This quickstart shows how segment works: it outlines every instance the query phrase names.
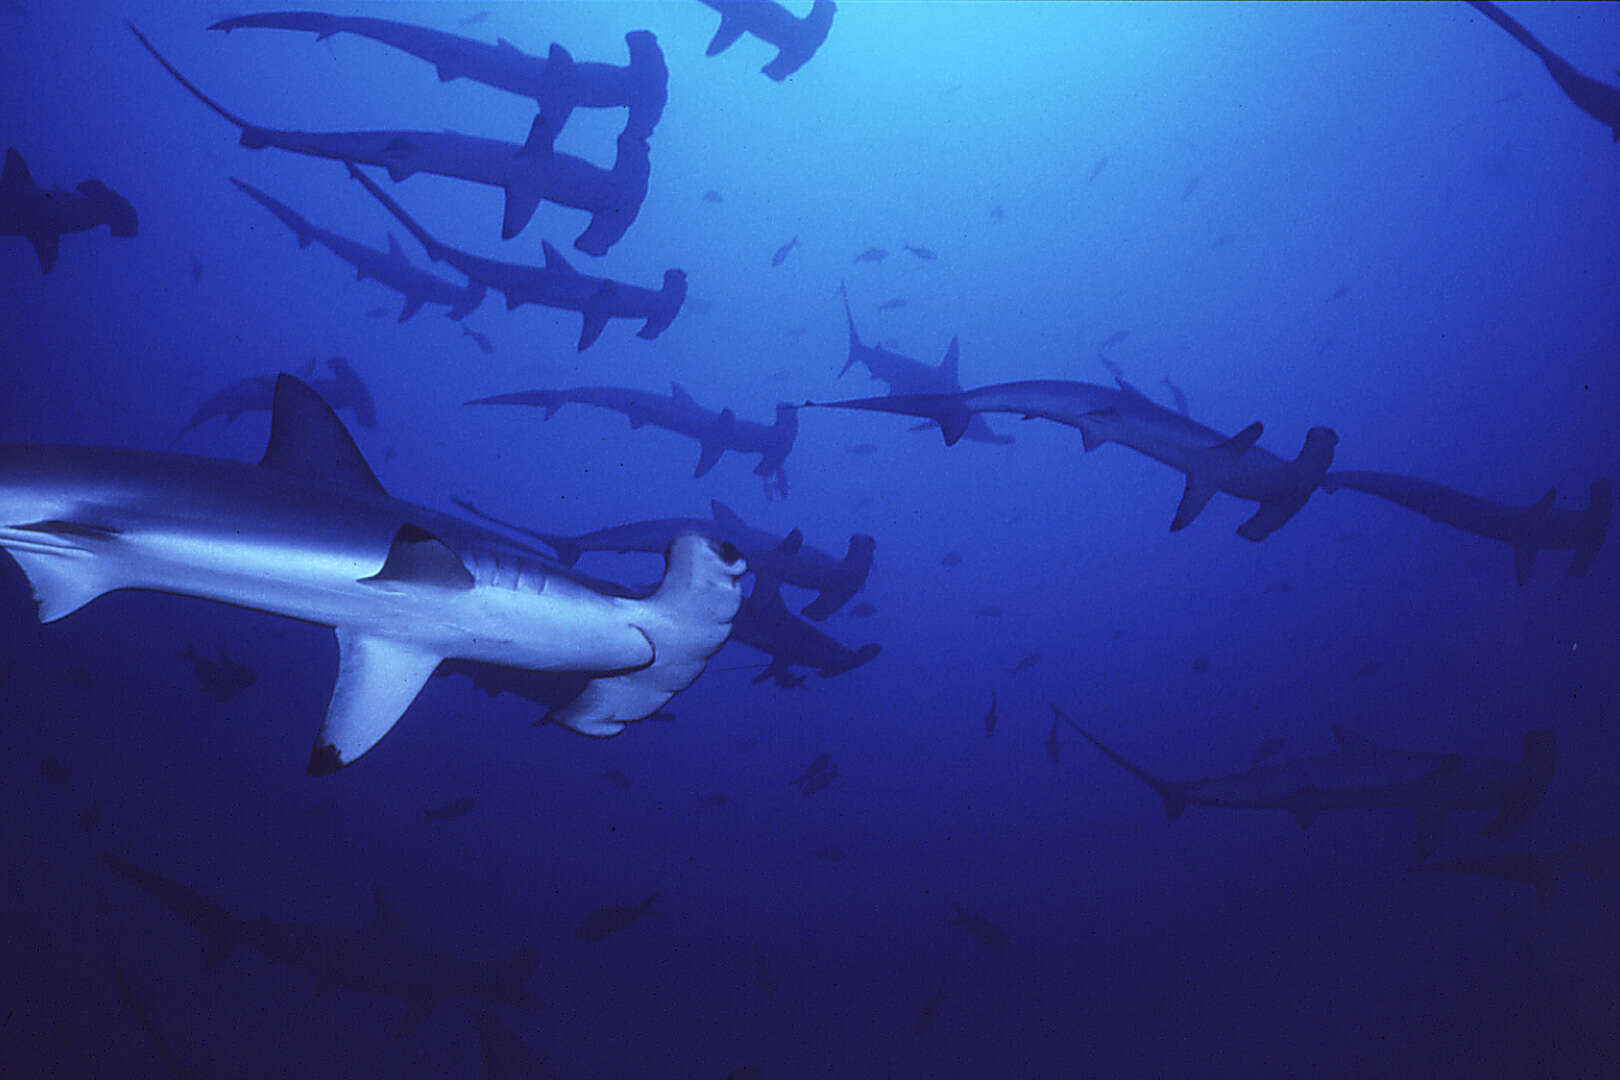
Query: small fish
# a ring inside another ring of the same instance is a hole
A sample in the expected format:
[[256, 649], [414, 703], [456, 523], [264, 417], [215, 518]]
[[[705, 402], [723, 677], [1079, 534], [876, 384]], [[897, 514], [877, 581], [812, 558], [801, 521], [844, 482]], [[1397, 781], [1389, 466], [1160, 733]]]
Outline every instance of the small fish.
[[1088, 177], [1088, 183], [1095, 180], [1107, 168], [1109, 161], [1108, 157], [1104, 156], [1095, 163]]
[[833, 767], [816, 775], [808, 780], [802, 788], [803, 794], [808, 796], [820, 793], [833, 783], [838, 777], [837, 767]]
[[873, 263], [880, 262], [887, 258], [889, 253], [886, 249], [875, 247], [870, 247], [854, 257], [854, 262], [869, 262]]
[[771, 266], [774, 268], [779, 266], [786, 260], [789, 255], [799, 244], [799, 238], [797, 235], [788, 242], [784, 244], [776, 250], [771, 259]]
[[1213, 249], [1223, 248], [1234, 244], [1237, 238], [1236, 234], [1232, 233], [1224, 233], [1217, 236], [1212, 242], [1210, 246]]
[[621, 770], [617, 768], [608, 768], [601, 776], [620, 790], [628, 790], [631, 785], [630, 778]]
[[963, 559], [960, 553], [953, 550], [945, 553], [941, 559], [941, 566], [947, 568], [953, 568], [962, 564]]
[[1263, 741], [1258, 748], [1251, 764], [1257, 765], [1277, 755], [1285, 745], [1285, 738], [1278, 736], [1273, 736]]
[[993, 691], [989, 708], [983, 718], [983, 724], [987, 738], [993, 735], [998, 722], [996, 695]]
[[832, 863], [844, 862], [848, 858], [845, 850], [837, 846], [829, 845], [811, 849], [809, 853], [811, 857], [823, 862]]
[[229, 700], [238, 693], [251, 687], [256, 683], [256, 674], [252, 667], [244, 663], [232, 660], [224, 646], [220, 647], [217, 661], [200, 655], [193, 645], [189, 645], [181, 656], [192, 664], [194, 674], [202, 689], [217, 701], [223, 703]]
[[1031, 652], [1019, 660], [1013, 667], [1009, 668], [1007, 674], [1012, 675], [1028, 670], [1040, 662], [1042, 658], [1041, 654], [1037, 652]]
[[390, 315], [389, 309], [379, 306], [369, 309], [365, 314], [367, 318], [382, 318]]
[[661, 913], [655, 910], [653, 906], [659, 894], [655, 892], [639, 905], [603, 905], [586, 916], [576, 928], [574, 934], [575, 939], [584, 942], [599, 942], [632, 926], [644, 917], [661, 917]]
[[877, 614], [877, 608], [869, 602], [864, 601], [855, 605], [848, 610], [847, 615], [854, 617], [869, 617]]
[[876, 311], [883, 311], [896, 310], [907, 306], [907, 301], [903, 298], [893, 298], [878, 305]]
[[822, 753], [812, 761], [801, 776], [789, 782], [791, 786], [806, 783], [815, 777], [827, 771], [831, 764], [830, 753]]
[[914, 1035], [919, 1036], [924, 1035], [933, 1025], [945, 1001], [945, 988], [943, 978], [936, 991], [925, 1000], [919, 1008], [914, 1023]]
[[1043, 745], [1049, 758], [1054, 765], [1059, 763], [1060, 757], [1061, 744], [1058, 738], [1058, 720], [1062, 713], [1054, 706], [1053, 710], [1054, 714], [1051, 730]]
[[1005, 610], [998, 605], [986, 604], [973, 609], [972, 614], [979, 617], [1000, 617], [1005, 614]]
[[1191, 197], [1198, 189], [1200, 182], [1200, 176], [1195, 175], [1188, 182], [1184, 188], [1180, 198], [1184, 201]]
[[1345, 283], [1340, 286], [1332, 293], [1324, 299], [1323, 303], [1329, 303], [1341, 299], [1351, 291], [1352, 287], [1351, 283]]
[[489, 337], [482, 333], [462, 324], [464, 335], [470, 337], [481, 351], [486, 355], [492, 354], [495, 350]]
[[1211, 667], [1209, 659], [1204, 657], [1195, 658], [1191, 663], [1191, 670], [1196, 673], [1207, 673]]
[[1006, 212], [1003, 206], [998, 204], [991, 207], [988, 212], [989, 219], [997, 222], [1004, 221]]
[[1107, 336], [1098, 346], [1099, 352], [1105, 352], [1121, 344], [1129, 338], [1130, 334], [1130, 329], [1116, 331]]
[[904, 244], [902, 249], [912, 254], [920, 261], [934, 261], [938, 258], [937, 253], [926, 247], [915, 246], [908, 244]]
[[879, 452], [880, 448], [877, 444], [869, 443], [858, 443], [846, 447], [847, 452], [860, 456], [867, 456]]
[[702, 197], [703, 201], [713, 204], [719, 204], [724, 202], [724, 198], [721, 192], [715, 189], [708, 189], [703, 192]]
[[1263, 589], [1263, 593], [1268, 594], [1289, 594], [1294, 592], [1295, 588], [1291, 583], [1285, 582], [1277, 582], [1268, 585]]
[[433, 809], [424, 810], [424, 820], [450, 820], [466, 816], [479, 804], [475, 798], [463, 796], [441, 806]]
[[41, 759], [40, 766], [40, 773], [49, 782], [54, 785], [65, 789], [71, 787], [71, 770], [61, 762], [57, 756], [49, 755]]
[[966, 912], [961, 906], [956, 905], [957, 914], [950, 924], [961, 926], [973, 937], [987, 947], [1000, 952], [1008, 952], [1011, 948], [1010, 940], [1005, 932], [998, 926], [982, 916]]

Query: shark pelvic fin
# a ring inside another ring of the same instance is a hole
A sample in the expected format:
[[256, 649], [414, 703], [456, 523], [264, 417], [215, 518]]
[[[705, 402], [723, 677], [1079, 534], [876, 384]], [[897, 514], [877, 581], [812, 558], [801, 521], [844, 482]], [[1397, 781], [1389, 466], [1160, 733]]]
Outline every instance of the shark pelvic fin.
[[1170, 527], [1172, 532], [1182, 530], [1195, 519], [1219, 489], [1217, 485], [1197, 473], [1188, 472], [1185, 489]]
[[385, 495], [385, 491], [344, 426], [330, 407], [314, 390], [294, 376], [283, 373], [277, 377], [274, 393], [270, 439], [260, 465], [305, 479], [367, 493]]
[[370, 749], [390, 730], [413, 700], [443, 658], [404, 643], [365, 635], [341, 626], [337, 631], [340, 654], [338, 675], [328, 709], [308, 765], [309, 776], [327, 775], [347, 765]]

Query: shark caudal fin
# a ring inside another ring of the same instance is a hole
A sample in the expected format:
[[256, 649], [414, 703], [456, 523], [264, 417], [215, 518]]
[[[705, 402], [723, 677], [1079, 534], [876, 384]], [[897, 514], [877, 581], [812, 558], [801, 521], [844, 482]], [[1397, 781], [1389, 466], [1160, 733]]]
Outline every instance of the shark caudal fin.
[[626, 723], [648, 717], [697, 678], [709, 658], [725, 643], [743, 597], [738, 579], [748, 568], [745, 559], [733, 545], [686, 533], [673, 540], [666, 554], [666, 572], [660, 586], [644, 600], [626, 601], [627, 617], [652, 645], [653, 659], [647, 666], [624, 673], [593, 678], [573, 702], [549, 712], [542, 722], [557, 722], [585, 735], [606, 736], [618, 733]]
[[875, 549], [875, 539], [868, 534], [853, 534], [846, 555], [840, 566], [838, 579], [821, 590], [816, 599], [801, 609], [800, 614], [815, 621], [823, 620], [838, 610], [863, 588], [871, 568]]
[[1262, 503], [1259, 510], [1236, 531], [1240, 537], [1257, 542], [1264, 539], [1288, 521], [1303, 507], [1317, 487], [1322, 486], [1333, 457], [1338, 438], [1335, 432], [1326, 427], [1314, 427], [1308, 432], [1304, 446], [1292, 465], [1296, 473], [1295, 490], [1286, 498]]
[[1187, 805], [1185, 785], [1164, 779], [1121, 756], [1074, 721], [1054, 705], [1054, 714], [1090, 742], [1107, 757], [1152, 788], [1160, 797], [1163, 802], [1167, 819], [1174, 820], [1180, 817]]
[[1606, 479], [1599, 479], [1591, 484], [1589, 505], [1582, 515], [1576, 529], [1574, 554], [1568, 570], [1569, 575], [1578, 577], [1586, 575], [1604, 542], [1612, 510], [1612, 484]]
[[1484, 834], [1494, 839], [1500, 839], [1512, 835], [1543, 801], [1554, 772], [1556, 761], [1556, 739], [1552, 729], [1537, 729], [1527, 733], [1524, 742], [1524, 752], [1519, 765], [1517, 782], [1506, 798], [1498, 815], [1485, 827]]
[[687, 294], [687, 279], [683, 270], [669, 268], [665, 273], [662, 286], [643, 325], [637, 332], [638, 337], [649, 340], [656, 338], [671, 324], [682, 308]]

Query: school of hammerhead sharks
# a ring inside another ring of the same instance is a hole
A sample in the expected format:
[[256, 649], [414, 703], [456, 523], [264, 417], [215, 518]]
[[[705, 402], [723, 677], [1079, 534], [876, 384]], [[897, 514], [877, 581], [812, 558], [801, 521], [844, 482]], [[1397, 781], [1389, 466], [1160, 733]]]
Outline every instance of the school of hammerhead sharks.
[[[269, 444], [259, 464], [149, 452], [49, 445], [0, 447], [0, 544], [28, 576], [42, 622], [63, 618], [113, 589], [140, 588], [221, 601], [335, 627], [340, 671], [307, 770], [328, 775], [355, 761], [390, 731], [432, 675], [460, 674], [490, 693], [516, 693], [544, 705], [546, 722], [602, 737], [660, 713], [729, 639], [743, 642], [771, 658], [759, 679], [802, 686], [805, 669], [832, 678], [874, 660], [880, 646], [847, 647], [816, 627], [863, 590], [876, 540], [856, 533], [841, 556], [753, 527], [717, 501], [711, 517], [637, 521], [571, 537], [499, 520], [463, 501], [461, 519], [388, 496], [336, 413], [376, 426], [371, 394], [347, 360], [331, 359], [328, 374], [268, 375], [229, 386], [202, 404], [185, 428], [258, 410], [271, 413]], [[666, 103], [667, 70], [657, 39], [645, 29], [626, 33], [627, 65], [576, 61], [560, 43], [543, 56], [387, 19], [275, 11], [221, 20], [212, 30], [279, 30], [364, 37], [433, 64], [441, 80], [471, 79], [533, 100], [538, 110], [522, 142], [409, 130], [314, 132], [265, 128], [213, 101], [131, 24], [133, 36], [191, 95], [238, 130], [241, 145], [335, 160], [456, 280], [413, 263], [394, 239], [381, 251], [310, 220], [269, 193], [232, 177], [232, 184], [290, 230], [301, 249], [316, 244], [402, 298], [401, 322], [431, 303], [459, 321], [497, 291], [510, 309], [529, 303], [579, 314], [578, 350], [589, 349], [617, 318], [638, 322], [637, 337], [655, 340], [682, 311], [687, 276], [671, 267], [655, 287], [590, 275], [544, 240], [542, 265], [496, 260], [455, 247], [431, 234], [365, 168], [398, 182], [425, 172], [501, 189], [503, 240], [521, 234], [542, 201], [582, 211], [589, 220], [572, 244], [584, 256], [604, 255], [634, 224], [651, 180], [649, 141]], [[786, 466], [805, 407], [877, 411], [919, 419], [956, 441], [1013, 442], [986, 422], [988, 413], [1047, 420], [1079, 430], [1085, 452], [1111, 441], [1152, 457], [1187, 477], [1170, 529], [1189, 527], [1218, 492], [1258, 504], [1237, 534], [1260, 542], [1295, 516], [1318, 488], [1371, 494], [1441, 523], [1508, 545], [1518, 585], [1529, 583], [1540, 550], [1571, 550], [1568, 574], [1585, 576], [1602, 548], [1613, 502], [1608, 479], [1593, 481], [1584, 507], [1557, 506], [1551, 489], [1530, 506], [1508, 505], [1405, 474], [1332, 470], [1337, 434], [1315, 426], [1292, 461], [1259, 447], [1259, 421], [1231, 436], [1193, 420], [1178, 389], [1175, 409], [1157, 404], [1113, 368], [1113, 385], [1061, 380], [1016, 381], [963, 389], [955, 340], [937, 366], [862, 341], [846, 296], [849, 360], [889, 386], [886, 396], [780, 405], [769, 424], [702, 407], [677, 383], [667, 393], [608, 386], [521, 390], [467, 403], [541, 408], [546, 419], [568, 404], [599, 408], [697, 441], [699, 478], [729, 452], [754, 455], [767, 498], [788, 496]], [[1387, 750], [1340, 728], [1336, 753], [1257, 765], [1241, 774], [1189, 782], [1167, 781], [1119, 755], [1054, 707], [1054, 737], [1060, 719], [1157, 792], [1172, 819], [1188, 805], [1282, 809], [1306, 825], [1326, 808], [1406, 807], [1418, 815], [1417, 861], [1425, 867], [1526, 881], [1548, 900], [1561, 872], [1620, 872], [1620, 836], [1575, 843], [1548, 853], [1432, 859], [1448, 810], [1495, 810], [1487, 835], [1506, 837], [1540, 804], [1554, 771], [1554, 734], [1529, 732], [1519, 763]], [[0, 236], [26, 238], [49, 274], [63, 235], [106, 225], [116, 238], [137, 235], [136, 209], [102, 182], [88, 179], [71, 192], [38, 187], [17, 149], [9, 149], [0, 183]], [[709, 56], [749, 33], [779, 50], [763, 73], [780, 82], [810, 60], [831, 29], [835, 4], [818, 0], [802, 19], [768, 0], [701, 0], [721, 16]], [[1620, 89], [1579, 73], [1492, 2], [1471, 5], [1532, 51], [1572, 102], [1620, 137]], [[610, 169], [555, 150], [553, 143], [576, 108], [627, 110]], [[582, 552], [662, 553], [666, 573], [650, 593], [575, 571]], [[181, 909], [183, 887], [109, 855], [110, 865]], [[796, 616], [782, 598], [784, 586], [814, 594]], [[983, 941], [1000, 930], [964, 912], [966, 926]], [[259, 944], [271, 953], [293, 947], [279, 939]]]

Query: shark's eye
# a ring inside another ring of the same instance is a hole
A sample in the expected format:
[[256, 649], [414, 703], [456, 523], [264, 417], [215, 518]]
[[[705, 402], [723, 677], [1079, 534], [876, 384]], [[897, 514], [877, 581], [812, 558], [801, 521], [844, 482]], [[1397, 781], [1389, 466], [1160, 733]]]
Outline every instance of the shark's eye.
[[731, 565], [736, 563], [743, 558], [741, 551], [729, 541], [721, 541], [717, 545], [713, 545], [714, 549], [726, 564]]

